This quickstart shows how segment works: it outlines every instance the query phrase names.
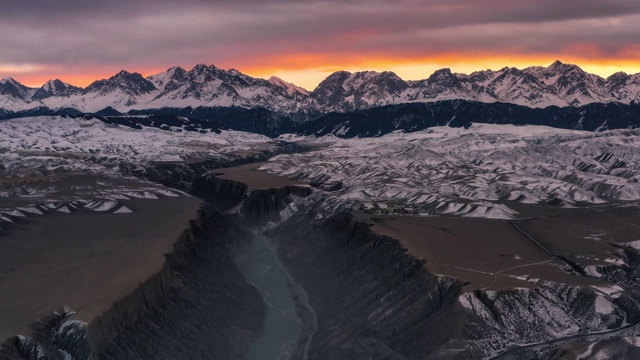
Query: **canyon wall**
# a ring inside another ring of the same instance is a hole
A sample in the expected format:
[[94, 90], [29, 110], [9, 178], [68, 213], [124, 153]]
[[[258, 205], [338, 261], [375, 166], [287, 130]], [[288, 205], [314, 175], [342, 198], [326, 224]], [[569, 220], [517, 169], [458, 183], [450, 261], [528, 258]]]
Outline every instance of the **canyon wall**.
[[8, 340], [0, 351], [0, 359], [65, 359], [65, 352], [75, 359], [210, 359], [213, 353], [224, 359], [243, 359], [249, 345], [260, 332], [264, 316], [264, 305], [257, 291], [246, 282], [234, 263], [234, 259], [248, 243], [250, 234], [210, 207], [204, 207], [176, 242], [173, 251], [166, 255], [166, 261], [161, 271], [144, 282], [135, 290], [88, 324], [70, 322], [62, 314], [37, 321], [31, 337], [16, 337]]

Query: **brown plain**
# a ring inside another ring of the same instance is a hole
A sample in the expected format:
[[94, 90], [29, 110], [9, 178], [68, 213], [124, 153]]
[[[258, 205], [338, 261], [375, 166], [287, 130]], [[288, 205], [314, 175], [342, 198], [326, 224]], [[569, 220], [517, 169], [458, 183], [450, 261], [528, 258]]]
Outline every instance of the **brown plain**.
[[[373, 224], [372, 229], [377, 233], [395, 238], [414, 256], [425, 259], [427, 268], [431, 273], [457, 278], [468, 283], [462, 290], [467, 291], [478, 289], [498, 291], [518, 287], [535, 287], [535, 283], [530, 282], [525, 279], [543, 279], [580, 286], [607, 285], [601, 280], [568, 273], [566, 264], [544, 252], [514, 228], [507, 221], [445, 217], [401, 216], [374, 215], [376, 216], [365, 216], [364, 220]], [[544, 236], [540, 239], [555, 252], [558, 239]], [[549, 224], [551, 233], [568, 225], [559, 219], [557, 223]], [[588, 239], [580, 239], [585, 244], [595, 241]], [[570, 217], [564, 221], [574, 221]]]
[[187, 228], [189, 220], [195, 218], [200, 201], [190, 197], [163, 197], [158, 200], [135, 199], [120, 202], [135, 212], [126, 214], [98, 213], [86, 210], [80, 210], [72, 214], [52, 213], [41, 216], [30, 216], [0, 234], [0, 339], [28, 332], [27, 326], [36, 320], [66, 306], [70, 307], [79, 312], [77, 318], [88, 322], [107, 309], [117, 300], [128, 294], [142, 282], [161, 269], [165, 259], [164, 254], [169, 252], [183, 230]]
[[287, 186], [300, 185], [305, 184], [304, 182], [293, 180], [283, 176], [274, 175], [257, 169], [266, 163], [262, 162], [263, 163], [255, 163], [234, 167], [217, 169], [213, 171], [216, 177], [223, 179], [231, 180], [241, 182], [245, 184], [250, 188], [255, 189], [266, 189], [281, 188]]

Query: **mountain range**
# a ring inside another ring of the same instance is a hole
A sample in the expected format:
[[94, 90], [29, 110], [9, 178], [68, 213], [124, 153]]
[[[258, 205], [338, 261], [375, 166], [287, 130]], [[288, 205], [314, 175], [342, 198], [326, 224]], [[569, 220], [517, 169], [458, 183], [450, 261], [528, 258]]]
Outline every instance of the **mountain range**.
[[275, 77], [269, 79], [253, 78], [234, 69], [224, 70], [211, 65], [197, 65], [188, 71], [179, 67], [173, 67], [164, 72], [146, 77], [134, 72], [121, 71], [108, 79], [97, 80], [85, 88], [77, 87], [58, 80], [50, 80], [39, 88], [28, 87], [11, 78], [0, 79], [0, 114], [43, 108], [55, 110], [73, 109], [83, 113], [95, 113], [109, 108], [121, 113], [136, 110], [172, 108], [223, 107], [238, 107], [248, 109], [262, 108], [273, 112], [291, 114], [324, 114], [333, 112], [344, 113], [391, 105], [411, 103], [429, 103], [444, 100], [464, 100], [486, 103], [508, 103], [534, 108], [557, 107], [579, 107], [587, 104], [616, 102], [627, 104], [640, 102], [640, 74], [631, 75], [620, 72], [605, 78], [583, 71], [579, 66], [555, 62], [547, 67], [534, 66], [523, 69], [507, 67], [497, 71], [488, 70], [465, 74], [454, 73], [449, 69], [438, 70], [425, 80], [405, 81], [392, 72], [355, 72], [339, 71], [330, 75], [311, 92]]

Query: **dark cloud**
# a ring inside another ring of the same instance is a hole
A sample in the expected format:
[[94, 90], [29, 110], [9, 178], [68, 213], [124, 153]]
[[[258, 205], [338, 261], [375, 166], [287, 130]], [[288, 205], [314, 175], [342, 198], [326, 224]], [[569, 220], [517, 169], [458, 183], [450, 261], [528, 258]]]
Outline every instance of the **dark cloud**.
[[629, 54], [628, 48], [637, 46], [637, 35], [640, 31], [640, 2], [631, 0], [537, 0], [478, 0], [456, 1], [446, 0], [302, 1], [226, 0], [216, 1], [194, 0], [172, 1], [164, 0], [108, 1], [69, 0], [65, 1], [34, 0], [30, 1], [4, 0], [0, 17], [0, 70], [3, 64], [43, 64], [52, 66], [86, 68], [92, 66], [135, 69], [201, 63], [248, 63], [279, 54], [307, 53], [324, 54], [338, 58], [362, 54], [425, 57], [430, 54], [453, 52], [469, 55], [482, 50], [500, 53], [548, 53], [585, 52], [585, 56]]

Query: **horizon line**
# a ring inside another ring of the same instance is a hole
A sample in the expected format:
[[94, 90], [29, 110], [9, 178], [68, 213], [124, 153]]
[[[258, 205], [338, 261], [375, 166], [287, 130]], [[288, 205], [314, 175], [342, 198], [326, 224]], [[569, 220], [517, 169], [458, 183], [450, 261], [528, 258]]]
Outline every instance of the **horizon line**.
[[[274, 75], [253, 75], [251, 71], [242, 71], [233, 67], [225, 68], [214, 65], [216, 64], [197, 63], [187, 70], [188, 67], [184, 67], [179, 65], [171, 66], [163, 70], [158, 71], [157, 69], [139, 72], [122, 69], [109, 76], [98, 75], [85, 85], [76, 85], [71, 82], [67, 82], [60, 77], [52, 77], [40, 84], [32, 82], [23, 82], [12, 76], [3, 77], [0, 81], [5, 80], [12, 79], [22, 85], [34, 89], [38, 89], [45, 85], [50, 81], [58, 80], [70, 85], [84, 89], [95, 82], [108, 79], [115, 76], [123, 71], [130, 74], [138, 74], [147, 80], [151, 77], [168, 71], [175, 68], [180, 68], [186, 71], [191, 71], [196, 67], [202, 65], [209, 67], [213, 67], [228, 72], [234, 70], [244, 75], [263, 80], [268, 81], [272, 78], [277, 78], [283, 81], [301, 88], [309, 92], [314, 91], [307, 87], [299, 85], [280, 76]], [[503, 66], [495, 70], [491, 68], [478, 69], [468, 72], [453, 71], [451, 67], [446, 66], [438, 68], [426, 77], [411, 79], [406, 79], [396, 73], [396, 71], [390, 70], [373, 69], [369, 70], [358, 68], [358, 70], [349, 70], [349, 66], [342, 70], [326, 70], [327, 74], [323, 80], [336, 73], [341, 72], [347, 72], [353, 74], [367, 72], [380, 73], [389, 72], [394, 74], [404, 81], [418, 81], [425, 80], [434, 74], [439, 71], [448, 69], [454, 74], [464, 75], [468, 76], [478, 72], [489, 71], [500, 71], [506, 69], [514, 68], [520, 71], [536, 67], [548, 68], [557, 63], [564, 65], [573, 66], [577, 67], [586, 73], [597, 76], [605, 80], [610, 77], [621, 72], [631, 77], [640, 73], [628, 73], [622, 70], [615, 71], [606, 76], [585, 70], [582, 66], [572, 62], [564, 62], [558, 59], [548, 65], [530, 65], [522, 67], [514, 66]], [[320, 81], [312, 88], [315, 89], [323, 81]]]

